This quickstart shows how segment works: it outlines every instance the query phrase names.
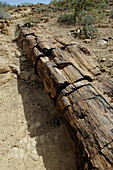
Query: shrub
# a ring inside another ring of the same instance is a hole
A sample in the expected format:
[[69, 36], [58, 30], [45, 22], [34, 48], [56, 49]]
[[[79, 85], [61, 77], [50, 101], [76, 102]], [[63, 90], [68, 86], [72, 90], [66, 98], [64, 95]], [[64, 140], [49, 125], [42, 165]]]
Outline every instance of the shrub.
[[81, 19], [79, 23], [84, 26], [85, 25], [91, 25], [96, 23], [96, 19], [91, 15], [87, 15]]
[[25, 20], [24, 18], [24, 23], [30, 23], [28, 22], [33, 23], [40, 23], [40, 20], [35, 17], [31, 16], [27, 17]]
[[108, 7], [108, 0], [73, 0], [71, 1], [70, 2], [70, 6], [71, 8], [74, 13], [75, 19], [79, 19], [78, 18], [80, 12], [85, 10], [85, 11], [89, 12], [87, 11], [97, 10], [99, 13], [103, 11], [102, 10]]
[[72, 24], [75, 23], [74, 16], [74, 14], [64, 14], [62, 15], [61, 15], [58, 21], [61, 22], [68, 24]]
[[58, 3], [58, 0], [51, 0], [50, 4], [54, 5], [58, 5], [59, 1]]
[[84, 32], [85, 38], [89, 38], [93, 36], [95, 32], [96, 33], [98, 31], [97, 27], [94, 26], [95, 22], [96, 24], [96, 19], [92, 16], [88, 14], [89, 15], [87, 15], [81, 19], [79, 23], [81, 23], [79, 24], [83, 26], [82, 29], [83, 34]]
[[44, 10], [43, 9], [42, 7], [36, 7], [37, 12], [40, 13]]
[[5, 11], [3, 7], [0, 7], [0, 19], [11, 19], [11, 16]]

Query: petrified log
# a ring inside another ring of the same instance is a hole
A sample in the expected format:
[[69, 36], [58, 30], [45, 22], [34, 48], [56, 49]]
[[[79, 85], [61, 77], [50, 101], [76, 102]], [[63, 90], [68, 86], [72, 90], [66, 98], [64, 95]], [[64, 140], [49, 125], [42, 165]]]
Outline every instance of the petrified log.
[[112, 99], [112, 95], [109, 93], [112, 89], [113, 82], [109, 82], [108, 80], [103, 80], [99, 70], [98, 65], [93, 59], [89, 51], [83, 47], [73, 42], [69, 42], [66, 40], [55, 38], [49, 35], [48, 37], [44, 35], [40, 27], [33, 27], [31, 28], [21, 27], [20, 30], [19, 42], [21, 43], [26, 52], [28, 57], [31, 61], [38, 75], [42, 78], [45, 88], [47, 92], [51, 97], [58, 109], [59, 113], [62, 118], [62, 123], [66, 126], [70, 133], [73, 140], [74, 145], [77, 155], [77, 163], [78, 169], [85, 170], [85, 169], [89, 170], [94, 169], [102, 170], [106, 169], [112, 169], [113, 163], [113, 109], [111, 103]]

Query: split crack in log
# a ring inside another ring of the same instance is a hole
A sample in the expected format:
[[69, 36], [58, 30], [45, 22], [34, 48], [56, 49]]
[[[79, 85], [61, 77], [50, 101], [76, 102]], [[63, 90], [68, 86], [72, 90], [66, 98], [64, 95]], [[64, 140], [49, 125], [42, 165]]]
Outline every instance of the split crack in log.
[[100, 170], [107, 169], [112, 169], [113, 163], [113, 156], [112, 152], [113, 144], [113, 123], [112, 119], [113, 115], [113, 109], [109, 102], [110, 94], [107, 99], [103, 89], [106, 89], [106, 94], [111, 90], [112, 86], [108, 81], [104, 81], [99, 71], [97, 63], [93, 60], [90, 52], [86, 48], [82, 47], [76, 43], [65, 40], [58, 38], [52, 36], [44, 37], [42, 33], [43, 31], [41, 27], [37, 26], [30, 28], [24, 27], [20, 27], [20, 31], [19, 42], [24, 48], [26, 52], [28, 57], [31, 61], [34, 67], [36, 73], [42, 78], [45, 88], [47, 92], [51, 97], [59, 111], [60, 116], [63, 122], [66, 126], [72, 136], [74, 147], [77, 153], [77, 165], [79, 170], [86, 169], [96, 169]]

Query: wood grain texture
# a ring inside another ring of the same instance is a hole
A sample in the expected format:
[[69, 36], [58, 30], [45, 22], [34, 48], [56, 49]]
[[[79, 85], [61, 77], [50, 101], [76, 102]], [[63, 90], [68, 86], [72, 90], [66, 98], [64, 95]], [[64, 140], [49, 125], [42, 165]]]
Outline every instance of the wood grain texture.
[[51, 97], [59, 111], [60, 117], [62, 117], [62, 122], [68, 130], [73, 140], [74, 148], [77, 154], [77, 161], [78, 169], [83, 170], [89, 170], [93, 169], [104, 170], [111, 170], [113, 167], [113, 109], [112, 105], [113, 97], [112, 93], [110, 93], [113, 89], [113, 83], [108, 80], [103, 79], [101, 75], [99, 70], [98, 65], [93, 59], [91, 54], [86, 48], [82, 47], [74, 42], [69, 42], [68, 40], [64, 40], [60, 38], [55, 38], [51, 35], [42, 36], [43, 31], [41, 27], [34, 27], [30, 28], [24, 27], [20, 27], [20, 32], [19, 41], [23, 46], [29, 59], [30, 59], [36, 70], [38, 74], [42, 79], [47, 92]]

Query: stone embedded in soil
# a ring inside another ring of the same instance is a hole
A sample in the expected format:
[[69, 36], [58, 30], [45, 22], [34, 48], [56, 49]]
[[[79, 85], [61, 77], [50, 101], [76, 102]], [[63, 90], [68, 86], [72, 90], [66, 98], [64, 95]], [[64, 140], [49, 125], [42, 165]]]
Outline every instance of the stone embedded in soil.
[[87, 44], [91, 42], [91, 39], [86, 39], [85, 38], [84, 43], [88, 43]]
[[18, 153], [17, 155], [16, 153], [14, 157], [16, 158], [14, 159], [16, 159], [20, 158], [19, 157]]
[[42, 135], [40, 137], [40, 143], [44, 144], [45, 142], [45, 137], [46, 136]]
[[10, 65], [10, 69], [11, 68], [13, 73], [20, 74], [20, 68], [18, 66], [14, 65]]
[[107, 44], [107, 41], [103, 40], [101, 40], [96, 43], [99, 45], [103, 45]]
[[27, 57], [21, 57], [21, 61], [24, 62], [28, 61]]
[[16, 51], [15, 53], [16, 57], [20, 58], [19, 57], [21, 56], [21, 52], [20, 51]]
[[35, 148], [33, 151], [32, 149], [32, 154], [36, 154], [37, 156], [37, 152]]
[[102, 62], [106, 61], [106, 58], [102, 58], [101, 60], [100, 58], [100, 62]]
[[24, 144], [27, 144], [28, 140], [26, 136], [23, 140]]
[[2, 74], [0, 74], [0, 86], [8, 82], [11, 78], [11, 73], [9, 71], [8, 73]]
[[8, 64], [8, 63], [6, 59], [2, 57], [2, 59], [0, 56], [0, 74], [2, 74], [8, 72], [10, 70]]
[[31, 154], [31, 156], [32, 160], [37, 161], [38, 159], [38, 158], [37, 154]]
[[30, 78], [30, 73], [26, 71], [22, 71], [22, 73], [21, 71], [19, 75], [21, 79], [28, 81]]
[[31, 144], [29, 142], [26, 147], [26, 150], [29, 151], [31, 150]]
[[108, 61], [113, 62], [113, 59], [111, 58], [108, 59], [110, 60]]
[[29, 130], [32, 130], [37, 128], [42, 124], [39, 122], [37, 122], [33, 124], [29, 127]]
[[33, 146], [31, 147], [35, 147], [36, 145], [36, 141], [33, 141], [31, 145]]
[[37, 77], [35, 74], [31, 75], [30, 80], [30, 81], [34, 81], [37, 80]]
[[18, 148], [17, 147], [13, 147], [13, 151], [16, 152], [18, 151]]
[[106, 69], [105, 68], [101, 68], [100, 71], [102, 72], [106, 72]]
[[19, 155], [22, 160], [24, 157], [24, 150], [22, 149], [20, 149], [20, 151]]

